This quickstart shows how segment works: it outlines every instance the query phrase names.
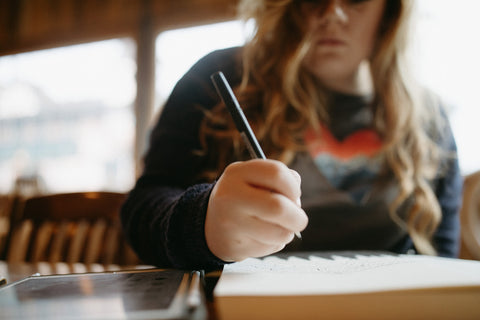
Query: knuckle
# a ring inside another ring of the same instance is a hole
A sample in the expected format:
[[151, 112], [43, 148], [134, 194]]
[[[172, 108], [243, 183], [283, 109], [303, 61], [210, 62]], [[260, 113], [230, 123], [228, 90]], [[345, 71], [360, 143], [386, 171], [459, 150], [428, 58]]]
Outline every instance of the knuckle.
[[292, 241], [294, 237], [294, 233], [288, 230], [284, 229], [280, 232], [280, 236], [281, 244], [284, 245]]
[[270, 172], [269, 172], [272, 176], [279, 177], [283, 176], [285, 173], [287, 167], [283, 163], [276, 161], [272, 162], [271, 161], [271, 165], [269, 168]]
[[237, 171], [240, 166], [241, 168], [241, 162], [234, 162], [230, 164], [224, 169], [224, 173], [227, 174], [231, 174]]
[[273, 192], [268, 205], [268, 206], [271, 212], [276, 215], [279, 214], [283, 213], [285, 207], [283, 198], [279, 195], [274, 193]]

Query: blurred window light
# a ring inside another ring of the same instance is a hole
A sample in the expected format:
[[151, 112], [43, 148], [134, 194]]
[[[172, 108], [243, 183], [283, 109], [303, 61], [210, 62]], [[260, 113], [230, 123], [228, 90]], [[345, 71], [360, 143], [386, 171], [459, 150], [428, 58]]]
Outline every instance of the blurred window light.
[[418, 80], [438, 94], [447, 104], [451, 124], [457, 143], [460, 166], [463, 173], [468, 174], [480, 169], [480, 156], [477, 139], [480, 134], [479, 120], [480, 116], [480, 109], [478, 105], [478, 77], [480, 73], [480, 42], [477, 34], [480, 29], [480, 21], [477, 16], [480, 9], [480, 1], [470, 0], [456, 0], [455, 5], [456, 10], [452, 10], [452, 2], [447, 0], [417, 0], [419, 21], [415, 29], [416, 40], [413, 48], [414, 68]]
[[156, 43], [156, 108], [157, 113], [177, 82], [192, 65], [205, 55], [215, 50], [230, 47], [243, 45], [248, 34], [247, 29], [241, 21], [230, 21], [220, 23], [180, 29], [162, 32], [157, 38]]
[[127, 191], [134, 183], [133, 145], [134, 137], [134, 118], [132, 105], [136, 94], [135, 73], [135, 45], [131, 39], [115, 39], [111, 40], [0, 57], [0, 192], [10, 192], [15, 186], [15, 181], [35, 177], [39, 179], [46, 192], [57, 192], [97, 190]]

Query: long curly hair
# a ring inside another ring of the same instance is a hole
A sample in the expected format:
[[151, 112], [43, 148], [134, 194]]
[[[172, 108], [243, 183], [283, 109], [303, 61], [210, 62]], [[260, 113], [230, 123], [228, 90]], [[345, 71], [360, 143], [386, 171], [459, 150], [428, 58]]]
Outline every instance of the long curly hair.
[[[441, 132], [441, 118], [438, 110], [426, 107], [423, 93], [407, 73], [406, 51], [409, 38], [410, 20], [414, 0], [388, 0], [379, 29], [377, 42], [370, 63], [375, 95], [373, 104], [374, 116], [373, 126], [383, 141], [382, 151], [385, 157], [385, 170], [392, 173], [398, 182], [399, 190], [395, 200], [390, 204], [390, 214], [393, 220], [408, 231], [418, 251], [425, 254], [435, 254], [431, 238], [441, 219], [441, 209], [429, 183], [439, 171], [442, 154], [439, 146], [434, 143], [434, 135]], [[306, 150], [303, 139], [305, 131], [309, 128], [318, 129], [320, 123], [328, 123], [327, 93], [301, 63], [311, 46], [310, 38], [300, 11], [298, 0], [242, 0], [239, 5], [239, 12], [246, 21], [254, 21], [254, 33], [242, 50], [242, 82], [234, 90], [268, 158], [280, 160], [288, 164], [297, 152]], [[204, 175], [212, 179], [219, 175], [230, 161], [249, 158], [244, 145], [223, 105], [218, 105], [207, 113], [201, 128], [200, 137], [210, 159], [211, 167]], [[398, 209], [409, 197], [414, 199], [405, 218], [399, 218]]]

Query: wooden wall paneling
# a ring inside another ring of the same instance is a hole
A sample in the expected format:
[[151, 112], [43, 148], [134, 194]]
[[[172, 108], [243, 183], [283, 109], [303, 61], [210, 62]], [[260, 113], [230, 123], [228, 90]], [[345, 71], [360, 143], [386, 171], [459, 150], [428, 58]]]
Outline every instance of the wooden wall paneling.
[[14, 32], [17, 41], [26, 41], [37, 38], [48, 33], [49, 29], [49, 21], [55, 21], [49, 17], [51, 13], [47, 4], [47, 1], [37, 0], [29, 0], [31, 1], [20, 0], [20, 8], [17, 28]]
[[[116, 37], [135, 36], [137, 32], [146, 2], [142, 0], [1, 0], [0, 5], [0, 56], [9, 54], [107, 39]], [[237, 0], [152, 0], [148, 7], [153, 18], [153, 28], [158, 32], [169, 29], [210, 23], [232, 19], [235, 15]]]
[[138, 28], [141, 4], [140, 0], [1, 0], [6, 2], [2, 5], [8, 12], [7, 22], [0, 23], [0, 55], [4, 55], [81, 43], [108, 39], [118, 37], [133, 36]]
[[133, 35], [138, 26], [142, 4], [140, 0], [86, 0], [82, 1], [76, 0], [69, 0], [80, 2], [80, 20], [82, 29], [92, 36], [99, 37], [106, 36], [108, 39], [115, 35]]
[[158, 30], [165, 30], [192, 26], [212, 23], [234, 19], [236, 16], [236, 7], [239, 0], [173, 0], [167, 1], [155, 0], [153, 8], [155, 20], [155, 28]]
[[11, 19], [11, 14], [15, 11], [12, 6], [18, 7], [18, 2], [12, 3], [9, 1], [0, 1], [0, 48], [5, 46], [5, 44], [10, 43], [9, 39], [11, 35], [11, 31], [14, 27], [10, 25], [13, 24], [13, 19]]

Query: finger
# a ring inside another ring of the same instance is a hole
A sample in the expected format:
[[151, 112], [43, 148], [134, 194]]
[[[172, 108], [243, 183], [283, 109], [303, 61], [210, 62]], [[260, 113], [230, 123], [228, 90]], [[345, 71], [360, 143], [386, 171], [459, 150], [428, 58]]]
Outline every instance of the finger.
[[275, 245], [286, 244], [292, 241], [294, 236], [294, 231], [283, 227], [275, 223], [260, 219], [256, 216], [250, 216], [246, 215], [235, 222], [235, 228], [242, 237], [248, 238], [267, 245]]
[[301, 195], [300, 182], [301, 182], [300, 175], [294, 171], [290, 169], [284, 164], [278, 161], [272, 160], [262, 160], [256, 159], [240, 163], [238, 163], [238, 171], [234, 174], [239, 174], [245, 182], [258, 188], [263, 188], [284, 195], [293, 201], [297, 202]]
[[266, 222], [277, 225], [293, 232], [303, 231], [308, 223], [308, 218], [304, 210], [288, 198], [280, 194], [268, 191], [268, 190], [257, 188], [251, 188], [246, 190], [245, 191], [245, 199], [237, 199], [233, 201], [238, 201], [238, 205], [242, 205], [248, 214]]
[[272, 254], [281, 250], [285, 247], [286, 244], [277, 244], [273, 245], [261, 243], [254, 239], [244, 238], [238, 243], [242, 244], [235, 249], [235, 254], [231, 259], [235, 261], [240, 261], [249, 258], [253, 257], [253, 258], [266, 256]]
[[296, 171], [292, 169], [288, 169], [290, 170], [290, 172], [299, 185], [301, 184], [301, 178], [300, 174]]
[[217, 226], [219, 230], [213, 234], [213, 238], [207, 239], [207, 243], [210, 249], [216, 256], [225, 261], [238, 261], [248, 257], [252, 257], [263, 256], [280, 250], [293, 239], [293, 233], [276, 225], [263, 221], [247, 215], [236, 215], [230, 219], [221, 220]]
[[[300, 174], [296, 171], [292, 169], [290, 169], [290, 171], [292, 174], [294, 178], [298, 183], [299, 187], [301, 184], [301, 178]], [[300, 193], [298, 199], [297, 197], [296, 201], [295, 201], [298, 206], [301, 207], [301, 188], [299, 188]]]

